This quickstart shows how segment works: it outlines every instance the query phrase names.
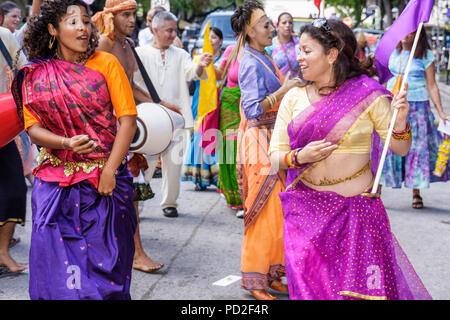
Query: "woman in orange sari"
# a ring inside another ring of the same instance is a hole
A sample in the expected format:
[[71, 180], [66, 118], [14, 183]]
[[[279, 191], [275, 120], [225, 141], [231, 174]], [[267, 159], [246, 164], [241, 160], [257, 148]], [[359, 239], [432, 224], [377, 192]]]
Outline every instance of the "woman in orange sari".
[[273, 127], [276, 118], [279, 103], [284, 95], [290, 88], [301, 85], [299, 79], [290, 80], [288, 75], [287, 80], [283, 82], [283, 77], [271, 57], [265, 53], [265, 47], [270, 46], [272, 42], [272, 35], [275, 30], [260, 4], [255, 1], [248, 1], [237, 9], [231, 18], [232, 29], [239, 35], [238, 42], [239, 50], [243, 50], [243, 55], [239, 69], [239, 84], [242, 92], [241, 105], [241, 121], [238, 136], [237, 177], [242, 199], [244, 204], [244, 238], [242, 246], [242, 256], [241, 265], [242, 279], [241, 286], [252, 293], [255, 298], [261, 300], [271, 300], [276, 299], [266, 291], [269, 287], [278, 291], [287, 292], [287, 286], [282, 283], [280, 278], [285, 275], [283, 239], [283, 216], [281, 204], [278, 193], [284, 190], [285, 175], [284, 171], [271, 170], [270, 160], [267, 152]]

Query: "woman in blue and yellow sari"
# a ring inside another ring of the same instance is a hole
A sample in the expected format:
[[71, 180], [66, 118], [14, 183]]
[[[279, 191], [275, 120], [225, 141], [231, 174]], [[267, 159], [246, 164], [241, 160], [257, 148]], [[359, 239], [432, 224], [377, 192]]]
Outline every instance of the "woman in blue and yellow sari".
[[25, 48], [31, 62], [20, 70], [13, 83], [13, 92], [19, 114], [32, 141], [41, 147], [37, 167], [33, 172], [35, 179], [32, 196], [32, 229], [29, 267], [30, 271], [29, 289], [30, 299], [130, 299], [130, 287], [134, 248], [133, 238], [137, 224], [133, 201], [135, 194], [131, 176], [127, 168], [125, 157], [136, 128], [136, 109], [131, 88], [124, 71], [117, 59], [108, 53], [95, 51], [98, 41], [98, 36], [91, 23], [87, 5], [82, 0], [53, 0], [43, 2], [40, 14], [30, 18], [24, 37]]

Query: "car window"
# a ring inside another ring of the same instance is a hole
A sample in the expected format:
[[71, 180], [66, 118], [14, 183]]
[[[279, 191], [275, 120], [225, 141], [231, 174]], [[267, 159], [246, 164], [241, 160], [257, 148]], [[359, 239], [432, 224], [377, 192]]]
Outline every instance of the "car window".
[[204, 34], [204, 33], [208, 20], [212, 22], [210, 22], [210, 28], [214, 27], [218, 28], [222, 31], [224, 38], [234, 38], [234, 32], [231, 27], [230, 16], [213, 16], [204, 21], [204, 22], [202, 26], [201, 35], [202, 38]]

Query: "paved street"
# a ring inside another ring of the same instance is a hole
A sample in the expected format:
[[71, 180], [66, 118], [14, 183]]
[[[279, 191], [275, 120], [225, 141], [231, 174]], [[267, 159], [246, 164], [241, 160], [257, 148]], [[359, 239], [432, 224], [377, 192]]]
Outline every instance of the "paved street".
[[[239, 280], [226, 286], [214, 286], [214, 282], [231, 275], [240, 276], [240, 248], [243, 232], [243, 220], [234, 217], [235, 211], [228, 209], [223, 198], [212, 189], [204, 192], [195, 192], [193, 183], [187, 182], [182, 183], [179, 205], [180, 216], [176, 219], [165, 218], [159, 208], [161, 179], [153, 179], [152, 186], [157, 197], [146, 202], [141, 208], [141, 232], [144, 248], [154, 260], [165, 264], [164, 268], [152, 275], [134, 271], [131, 290], [132, 298], [137, 300], [162, 299], [213, 300], [232, 299], [246, 300], [253, 298], [240, 288]], [[450, 299], [450, 183], [434, 183], [431, 188], [422, 192], [425, 206], [424, 210], [415, 210], [411, 208], [411, 191], [407, 189], [395, 190], [384, 187], [382, 197], [390, 218], [393, 231], [430, 293], [434, 299]], [[0, 278], [0, 299], [28, 299], [28, 272], [19, 275]], [[28, 203], [27, 220], [25, 227], [17, 227], [16, 234], [22, 241], [11, 250], [13, 256], [19, 263], [27, 263], [30, 243], [31, 211]], [[440, 83], [445, 110], [450, 114], [450, 87]], [[287, 299], [287, 295], [277, 295], [281, 299]]]

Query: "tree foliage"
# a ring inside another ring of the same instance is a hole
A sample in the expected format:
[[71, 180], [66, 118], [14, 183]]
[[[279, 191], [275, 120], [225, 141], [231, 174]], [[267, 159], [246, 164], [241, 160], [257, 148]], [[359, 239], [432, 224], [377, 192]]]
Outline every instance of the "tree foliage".
[[234, 4], [234, 5], [238, 5], [242, 4], [244, 0], [237, 1], [231, 0], [171, 0], [170, 3], [172, 12], [173, 12], [179, 15], [184, 19], [188, 21], [193, 21], [197, 17], [203, 17], [209, 12], [216, 8], [220, 7], [224, 8], [229, 7]]
[[[350, 16], [353, 20], [353, 27], [357, 27], [362, 21], [365, 17], [363, 15], [363, 10], [366, 6], [366, 0], [326, 0], [325, 4], [328, 7], [335, 7], [338, 12], [343, 16]], [[399, 14], [403, 11], [407, 4], [409, 0], [378, 0], [377, 2], [380, 8], [382, 16], [387, 16], [387, 24], [390, 25], [393, 20], [392, 13], [391, 9], [395, 7], [399, 8]]]
[[357, 27], [361, 22], [363, 18], [362, 16], [363, 10], [366, 6], [366, 0], [326, 0], [325, 5], [328, 7], [333, 7], [343, 16], [347, 16], [352, 18], [353, 22], [353, 27]]

